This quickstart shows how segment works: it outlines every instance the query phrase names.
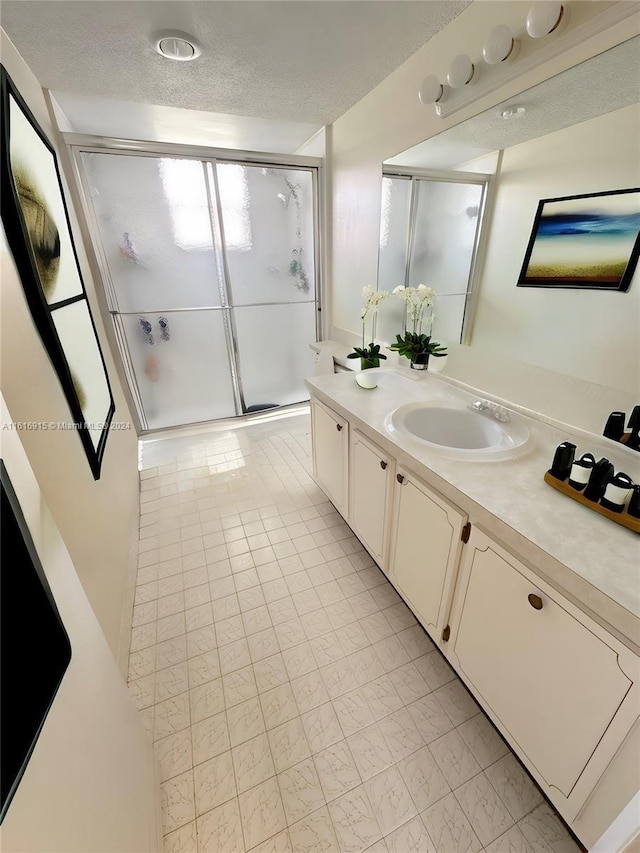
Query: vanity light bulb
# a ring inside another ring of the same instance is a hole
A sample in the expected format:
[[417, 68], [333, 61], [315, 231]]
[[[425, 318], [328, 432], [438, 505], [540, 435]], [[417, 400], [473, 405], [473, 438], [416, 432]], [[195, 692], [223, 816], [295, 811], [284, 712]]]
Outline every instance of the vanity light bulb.
[[477, 71], [469, 56], [465, 54], [459, 54], [452, 60], [447, 77], [448, 84], [453, 88], [462, 88], [472, 81], [472, 79], [477, 78]]
[[557, 0], [539, 0], [530, 7], [526, 21], [526, 30], [529, 36], [534, 39], [546, 36], [556, 30], [563, 18], [566, 11], [562, 3]]
[[418, 95], [421, 103], [427, 105], [441, 102], [445, 97], [445, 88], [434, 75], [430, 75], [423, 80], [420, 86]]
[[496, 65], [512, 57], [516, 43], [510, 28], [505, 25], [498, 25], [491, 30], [485, 42], [483, 49], [483, 57], [485, 62], [490, 65]]

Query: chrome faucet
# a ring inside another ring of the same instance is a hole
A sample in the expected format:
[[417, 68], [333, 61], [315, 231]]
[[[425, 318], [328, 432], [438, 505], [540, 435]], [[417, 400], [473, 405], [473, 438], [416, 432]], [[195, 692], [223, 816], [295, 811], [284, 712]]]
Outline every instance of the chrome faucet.
[[497, 404], [487, 400], [480, 399], [468, 406], [468, 409], [478, 412], [485, 412], [501, 422], [506, 423], [510, 422], [510, 415], [507, 409]]

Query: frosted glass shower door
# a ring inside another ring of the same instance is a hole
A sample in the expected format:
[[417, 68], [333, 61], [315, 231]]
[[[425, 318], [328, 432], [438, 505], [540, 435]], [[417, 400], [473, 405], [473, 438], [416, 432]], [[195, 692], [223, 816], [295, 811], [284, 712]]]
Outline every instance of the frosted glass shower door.
[[417, 198], [409, 264], [409, 286], [423, 283], [434, 288], [438, 295], [434, 328], [435, 335], [446, 340], [460, 340], [472, 264], [474, 257], [484, 189], [483, 185], [421, 179], [416, 181]]
[[234, 395], [223, 323], [223, 312], [211, 310], [194, 310], [173, 312], [121, 315], [118, 319], [122, 325], [149, 429], [155, 429], [235, 416]]
[[153, 429], [237, 415], [228, 346], [229, 320], [223, 305], [224, 290], [220, 254], [214, 245], [204, 163], [197, 160], [152, 156], [83, 152], [81, 158], [101, 239], [99, 252], [105, 271], [108, 301], [135, 379], [134, 396], [136, 391], [148, 429]]
[[[407, 268], [407, 255], [411, 216], [412, 184], [411, 178], [382, 176], [381, 214], [378, 266], [378, 289], [391, 292], [398, 286], [404, 286]], [[393, 341], [396, 334], [402, 330], [405, 304], [395, 298], [384, 303], [384, 309], [379, 312], [376, 319], [376, 338], [385, 341]]]
[[219, 197], [228, 289], [236, 338], [243, 405], [246, 412], [308, 400], [304, 378], [313, 374], [313, 356], [308, 345], [316, 340], [316, 288], [313, 173], [309, 170], [259, 166], [217, 162], [209, 166]]

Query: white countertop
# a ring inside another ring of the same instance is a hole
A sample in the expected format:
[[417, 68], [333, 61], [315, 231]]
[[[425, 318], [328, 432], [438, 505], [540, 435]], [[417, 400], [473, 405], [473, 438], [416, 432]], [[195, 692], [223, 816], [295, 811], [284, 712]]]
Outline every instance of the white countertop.
[[443, 456], [440, 452], [399, 434], [391, 435], [384, 426], [385, 417], [398, 406], [414, 401], [439, 399], [452, 395], [472, 400], [489, 396], [478, 389], [469, 394], [442, 377], [430, 372], [417, 374], [405, 368], [376, 369], [379, 386], [371, 391], [360, 388], [351, 373], [325, 375], [306, 380], [311, 394], [340, 414], [468, 514], [472, 520], [505, 545], [544, 578], [638, 652], [640, 648], [640, 535], [612, 522], [549, 487], [543, 480], [544, 472], [550, 468], [556, 446], [567, 439], [578, 445], [577, 455], [589, 451], [608, 458], [618, 471], [623, 470], [636, 482], [640, 482], [640, 455], [604, 438], [565, 427], [559, 428], [513, 407], [525, 419], [531, 435], [523, 453], [513, 459], [492, 462], [458, 461]]

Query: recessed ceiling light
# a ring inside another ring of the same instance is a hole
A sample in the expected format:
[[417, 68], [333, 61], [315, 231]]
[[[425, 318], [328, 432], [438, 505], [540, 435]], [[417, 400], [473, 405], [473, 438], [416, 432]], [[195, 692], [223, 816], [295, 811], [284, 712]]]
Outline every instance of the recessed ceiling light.
[[192, 60], [198, 57], [202, 53], [202, 48], [194, 37], [184, 32], [176, 30], [165, 30], [153, 34], [152, 39], [155, 50], [163, 57], [169, 59], [183, 62]]
[[514, 105], [505, 108], [500, 111], [499, 115], [504, 119], [509, 119], [521, 116], [526, 112], [526, 107], [519, 105]]

